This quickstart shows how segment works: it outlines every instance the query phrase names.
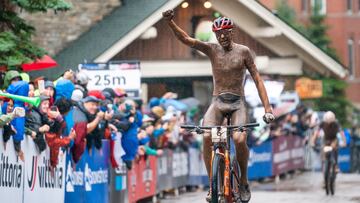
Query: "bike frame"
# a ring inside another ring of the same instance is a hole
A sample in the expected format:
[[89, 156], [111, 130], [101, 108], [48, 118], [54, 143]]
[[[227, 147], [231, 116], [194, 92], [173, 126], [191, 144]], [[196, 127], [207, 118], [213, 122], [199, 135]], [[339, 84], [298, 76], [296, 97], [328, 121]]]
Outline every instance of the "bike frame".
[[[240, 126], [231, 126], [231, 116], [226, 116], [227, 120], [227, 126], [188, 126], [184, 125], [180, 128], [191, 129], [197, 133], [200, 134], [204, 133], [204, 130], [211, 130], [211, 137], [213, 146], [211, 164], [210, 179], [213, 180], [212, 173], [212, 168], [215, 154], [223, 157], [224, 162], [225, 166], [223, 174], [223, 186], [224, 186], [223, 190], [225, 199], [229, 202], [232, 202], [233, 193], [232, 188], [231, 180], [232, 182], [231, 176], [233, 173], [233, 176], [239, 185], [240, 180], [230, 162], [230, 145], [231, 137], [235, 129], [242, 131], [247, 128], [257, 127], [260, 124], [256, 123], [251, 123]], [[226, 128], [226, 137], [225, 140], [222, 134], [225, 133], [220, 131], [224, 128]], [[219, 141], [214, 142], [213, 138], [220, 139]]]
[[[215, 154], [217, 154], [223, 157], [225, 161], [224, 176], [224, 193], [225, 199], [226, 199], [231, 202], [232, 202], [232, 195], [230, 181], [230, 174], [233, 173], [235, 174], [232, 167], [230, 163], [230, 141], [232, 134], [233, 130], [231, 128], [227, 128], [226, 136], [226, 142], [222, 142], [214, 143], [213, 148], [212, 155], [212, 159], [213, 160]], [[227, 121], [227, 126], [231, 126], [231, 120], [228, 116]], [[211, 162], [211, 169], [212, 167], [213, 161], [212, 161]], [[210, 173], [210, 177], [212, 180], [211, 174], [213, 173]]]
[[[224, 175], [224, 197], [229, 201], [227, 202], [232, 202], [232, 189], [233, 189], [230, 182], [231, 180], [231, 174], [234, 174], [235, 179], [238, 185], [240, 181], [239, 178], [234, 171], [234, 170], [231, 163], [230, 162], [230, 148], [231, 138], [233, 134], [233, 129], [229, 128], [226, 128], [226, 142], [211, 143], [213, 143], [212, 159], [210, 167], [212, 169], [213, 160], [215, 155], [216, 154], [217, 154], [223, 157], [225, 162]], [[223, 126], [226, 127], [230, 127], [231, 125], [231, 118], [227, 116], [227, 126]], [[212, 176], [212, 172], [210, 172], [210, 178], [212, 179], [211, 174]], [[235, 156], [236, 158], [236, 153]]]

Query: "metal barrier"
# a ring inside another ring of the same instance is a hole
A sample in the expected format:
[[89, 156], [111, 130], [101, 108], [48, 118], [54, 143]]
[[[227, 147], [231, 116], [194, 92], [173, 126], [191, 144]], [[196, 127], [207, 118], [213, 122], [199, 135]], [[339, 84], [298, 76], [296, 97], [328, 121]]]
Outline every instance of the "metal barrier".
[[350, 147], [346, 147], [344, 148], [340, 148], [339, 151], [338, 161], [339, 167], [341, 171], [341, 172], [348, 173], [350, 172], [351, 164], [351, 151]]
[[70, 153], [68, 153], [66, 164], [66, 185], [65, 202], [68, 203], [74, 202], [75, 203], [87, 203], [91, 202], [96, 203], [105, 203], [109, 202], [109, 190], [108, 186], [109, 174], [109, 165], [108, 161], [109, 153], [109, 143], [107, 140], [103, 140], [102, 147], [100, 150], [94, 148], [90, 151], [86, 150], [78, 163], [74, 165], [72, 162]]
[[133, 166], [132, 170], [128, 171], [128, 199], [130, 203], [136, 202], [141, 199], [153, 196], [156, 194], [157, 176], [157, 158], [153, 156], [147, 157], [141, 157]]
[[110, 201], [111, 203], [128, 202], [128, 192], [127, 185], [128, 181], [127, 176], [127, 172], [126, 167], [124, 163], [121, 163], [119, 167], [115, 169], [111, 168], [110, 171], [110, 184], [109, 188], [110, 194]]
[[[208, 184], [208, 180], [201, 151], [199, 149], [190, 147], [187, 153], [179, 148], [175, 150], [164, 150], [164, 154], [159, 157], [150, 156], [141, 158], [134, 163], [132, 171], [127, 171], [123, 163], [116, 169], [109, 169], [108, 159], [109, 155], [109, 142], [104, 139], [101, 151], [92, 148], [90, 152], [86, 150], [79, 162], [74, 166], [71, 160], [71, 155], [59, 155], [59, 164], [55, 172], [55, 176], [50, 175], [49, 164], [49, 149], [39, 155], [31, 138], [26, 137], [22, 144], [26, 157], [25, 163], [18, 161], [11, 138], [5, 151], [3, 143], [0, 144], [1, 161], [0, 168], [0, 194], [4, 202], [16, 202], [23, 203], [25, 199], [40, 202], [81, 202], [135, 202], [144, 198], [151, 197], [162, 191], [190, 185], [194, 186]], [[274, 176], [292, 170], [304, 168], [304, 149], [302, 138], [297, 136], [284, 136], [250, 149], [249, 168], [249, 179], [255, 179]], [[342, 171], [347, 172], [350, 168], [350, 148], [340, 149], [339, 156], [339, 164]], [[0, 130], [0, 140], [3, 134]]]
[[65, 155], [59, 155], [59, 161], [57, 166], [52, 173], [50, 169], [50, 150], [48, 148], [40, 154], [38, 152], [35, 144], [29, 136], [24, 136], [24, 140], [22, 142], [22, 149], [24, 152], [25, 158], [25, 162], [18, 159], [14, 146], [12, 138], [6, 143], [6, 150], [4, 147], [2, 129], [0, 129], [0, 160], [1, 158], [0, 167], [0, 190], [1, 202], [10, 202], [15, 203], [34, 202], [45, 203], [49, 202], [60, 203], [64, 203], [65, 173]]
[[173, 153], [171, 150], [165, 149], [163, 155], [158, 157], [157, 160], [157, 177], [158, 183], [156, 187], [157, 194], [158, 193], [162, 191], [167, 190], [168, 190], [173, 188], [172, 181], [172, 174], [173, 168], [172, 169], [173, 157], [172, 155]]
[[272, 145], [273, 167], [273, 176], [279, 175], [295, 169], [303, 169], [305, 166], [304, 158], [305, 154], [305, 148], [302, 141], [302, 138], [297, 136], [282, 136], [277, 138], [272, 141]]
[[254, 147], [250, 149], [248, 165], [248, 178], [249, 180], [253, 180], [261, 178], [269, 177], [273, 176], [273, 167], [272, 146], [272, 142], [266, 142], [258, 146]]
[[172, 158], [172, 188], [178, 188], [184, 186], [188, 185], [187, 184], [189, 172], [188, 159], [188, 153], [178, 148], [177, 149], [173, 151]]
[[209, 185], [208, 180], [208, 178], [203, 158], [203, 156], [199, 149], [195, 148], [189, 148], [189, 173], [188, 178], [187, 185], [191, 186], [204, 185]]

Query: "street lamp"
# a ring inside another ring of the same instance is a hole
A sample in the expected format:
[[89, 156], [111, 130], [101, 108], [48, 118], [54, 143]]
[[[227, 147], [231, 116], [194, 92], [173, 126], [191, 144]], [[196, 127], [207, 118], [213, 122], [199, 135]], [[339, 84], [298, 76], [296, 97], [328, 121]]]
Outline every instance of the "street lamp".
[[204, 3], [204, 7], [208, 9], [212, 7], [212, 6], [211, 2], [207, 1], [205, 2]]
[[189, 3], [185, 1], [185, 3], [184, 1], [181, 5], [182, 8], [187, 8], [189, 5]]

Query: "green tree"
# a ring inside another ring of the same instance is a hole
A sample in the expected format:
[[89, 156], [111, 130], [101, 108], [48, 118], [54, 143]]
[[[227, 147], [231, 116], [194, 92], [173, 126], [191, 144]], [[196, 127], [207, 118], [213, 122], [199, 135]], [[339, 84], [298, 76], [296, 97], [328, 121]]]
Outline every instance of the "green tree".
[[303, 34], [305, 33], [305, 29], [303, 25], [297, 22], [295, 10], [290, 7], [287, 2], [287, 0], [278, 0], [275, 7], [276, 9], [276, 15], [289, 25], [298, 31]]
[[61, 11], [65, 11], [71, 8], [71, 5], [63, 0], [0, 0], [0, 66], [5, 66], [9, 69], [15, 69], [19, 68], [21, 64], [26, 63], [42, 56], [47, 52], [32, 42], [32, 34], [34, 36], [35, 28], [28, 24], [18, 14], [19, 11], [25, 11], [30, 13], [41, 12], [45, 12], [52, 9], [54, 12]]
[[321, 14], [320, 11], [320, 1], [315, 1], [315, 2], [314, 6], [312, 10], [312, 14], [310, 18], [310, 23], [307, 27], [305, 33], [304, 33], [307, 37], [311, 41], [317, 46], [325, 52], [332, 57], [337, 60], [339, 60], [339, 59], [336, 53], [336, 50], [329, 45], [331, 45], [331, 41], [329, 37], [328, 37], [326, 33], [329, 28], [324, 22], [326, 18], [326, 15]]

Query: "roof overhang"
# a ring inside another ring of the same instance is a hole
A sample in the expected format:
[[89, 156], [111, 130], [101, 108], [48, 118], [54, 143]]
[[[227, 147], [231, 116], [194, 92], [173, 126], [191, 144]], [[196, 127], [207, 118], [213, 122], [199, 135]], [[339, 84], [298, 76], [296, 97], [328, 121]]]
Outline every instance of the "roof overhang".
[[176, 8], [183, 0], [170, 0], [150, 15], [150, 16], [140, 23], [126, 35], [115, 43], [108, 49], [100, 55], [94, 60], [94, 62], [101, 63], [105, 63], [107, 62], [123, 49], [136, 39], [142, 34], [149, 28], [152, 26], [162, 18], [162, 12], [166, 11], [167, 10]]
[[305, 67], [309, 67], [322, 74], [328, 76], [332, 75], [343, 79], [348, 74], [344, 66], [329, 56], [298, 32], [288, 25], [258, 2], [253, 0], [211, 0], [212, 4], [215, 9], [233, 19], [238, 26], [261, 43], [279, 55], [285, 57], [292, 56], [296, 56], [303, 60], [308, 65]]
[[[292, 65], [285, 66], [281, 65], [277, 66], [276, 73], [270, 71], [271, 69], [263, 70], [263, 73], [275, 74], [282, 73], [287, 71], [295, 75], [302, 73], [302, 69], [311, 69], [323, 75], [328, 76], [332, 75], [341, 78], [345, 77], [347, 72], [342, 65], [318, 48], [307, 39], [268, 10], [255, 0], [211, 0], [214, 9], [232, 18], [240, 28], [262, 44], [270, 49], [279, 56], [284, 59], [297, 59], [291, 61]], [[76, 40], [60, 53], [55, 60], [60, 60], [61, 68], [48, 71], [51, 76], [56, 75], [64, 69], [69, 67], [73, 67], [86, 59], [96, 62], [108, 62], [117, 54], [136, 39], [150, 27], [160, 20], [161, 20], [163, 11], [176, 8], [183, 0], [157, 0], [155, 5], [145, 13], [141, 17], [138, 23], [132, 27], [127, 23], [125, 19], [118, 17], [124, 15], [136, 15], [130, 10], [126, 10], [125, 6], [119, 8], [106, 18], [107, 23], [100, 23], [83, 36]], [[120, 26], [130, 26], [121, 33], [113, 32], [111, 30]], [[107, 40], [97, 40], [99, 35], [104, 37], [101, 39], [111, 38], [111, 43]], [[289, 67], [298, 67], [291, 70], [280, 70], [279, 66], [289, 69]], [[271, 63], [283, 63], [283, 61], [270, 60]], [[143, 62], [142, 68], [146, 67], [147, 62]], [[200, 65], [205, 62], [196, 62]], [[143, 4], [149, 1], [143, 0]], [[159, 73], [159, 75], [163, 74], [167, 71]], [[201, 66], [196, 66], [195, 68], [201, 68]], [[270, 63], [269, 67], [274, 67]], [[297, 66], [301, 63], [301, 67]]]

